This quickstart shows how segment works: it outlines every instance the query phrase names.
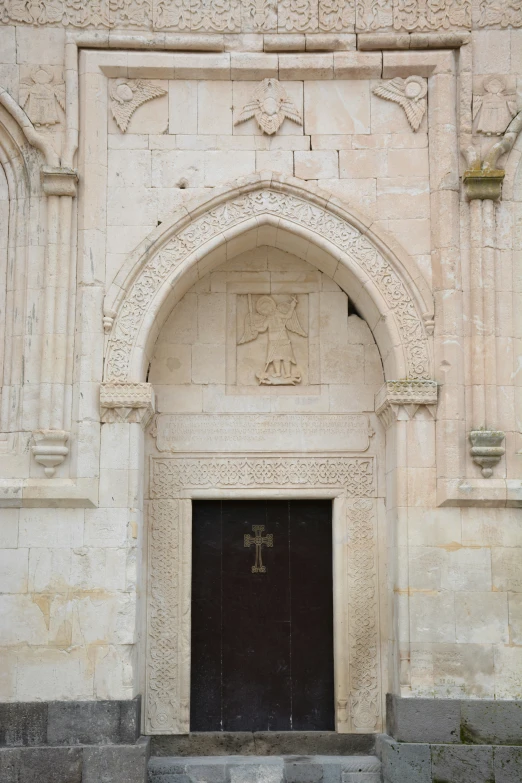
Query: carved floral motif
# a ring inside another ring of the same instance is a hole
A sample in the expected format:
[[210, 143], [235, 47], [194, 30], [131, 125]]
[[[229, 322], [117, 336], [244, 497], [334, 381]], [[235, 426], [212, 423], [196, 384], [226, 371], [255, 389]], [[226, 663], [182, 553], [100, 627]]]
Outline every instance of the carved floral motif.
[[146, 102], [158, 97], [166, 94], [166, 90], [153, 82], [141, 79], [132, 80], [130, 79], [119, 78], [111, 82], [109, 87], [110, 103], [111, 112], [118, 126], [122, 132], [126, 131], [131, 118], [135, 111]]
[[386, 100], [399, 104], [403, 109], [410, 125], [413, 131], [418, 131], [426, 110], [427, 81], [421, 77], [415, 76], [411, 76], [404, 79], [397, 77], [387, 82], [383, 82], [373, 87], [373, 93]]
[[251, 100], [243, 108], [234, 124], [237, 125], [254, 117], [262, 131], [270, 135], [276, 133], [286, 118], [288, 118], [297, 124], [302, 126], [302, 118], [298, 110], [288, 96], [285, 90], [278, 80], [273, 78], [266, 78], [255, 89]]
[[259, 190], [239, 196], [213, 208], [180, 230], [163, 250], [149, 259], [135, 281], [121, 306], [113, 327], [107, 353], [107, 379], [126, 380], [133, 348], [142, 321], [158, 290], [180, 264], [193, 252], [225, 229], [262, 214], [272, 214], [278, 217], [282, 216], [318, 234], [354, 259], [378, 288], [386, 304], [395, 315], [407, 357], [407, 373], [410, 378], [430, 378], [429, 359], [423, 323], [405, 286], [391, 266], [366, 237], [344, 220], [320, 206], [294, 196], [269, 190]]
[[278, 4], [278, 28], [279, 32], [307, 32], [316, 31], [318, 27], [318, 4], [312, 0], [281, 0]]
[[379, 702], [380, 695], [379, 678], [379, 661], [377, 615], [377, 586], [376, 543], [374, 513], [374, 505], [371, 500], [359, 499], [347, 503], [347, 519], [349, 542], [348, 553], [349, 599], [350, 679], [350, 710], [353, 727], [360, 731], [372, 731], [376, 729], [380, 713]]
[[480, 0], [478, 10], [478, 21], [477, 23], [479, 27], [494, 26], [505, 28], [510, 26], [515, 27], [522, 27], [522, 0]]
[[469, 29], [471, 25], [471, 0], [394, 0], [393, 17], [393, 26], [395, 30], [420, 31], [442, 31], [457, 28]]
[[355, 13], [354, 0], [319, 0], [318, 11], [318, 22], [320, 31], [329, 32], [336, 32], [352, 30], [355, 24]]
[[351, 496], [367, 497], [374, 495], [373, 472], [373, 460], [369, 458], [347, 458], [310, 457], [294, 458], [272, 457], [219, 458], [191, 457], [184, 458], [153, 458], [150, 490], [152, 498], [171, 498], [184, 487], [202, 488], [207, 487], [217, 488], [238, 487], [341, 487]]

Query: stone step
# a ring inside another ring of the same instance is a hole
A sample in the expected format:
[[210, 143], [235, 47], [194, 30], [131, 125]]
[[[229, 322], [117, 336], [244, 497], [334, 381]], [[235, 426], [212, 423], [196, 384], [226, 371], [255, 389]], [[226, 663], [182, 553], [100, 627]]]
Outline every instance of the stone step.
[[213, 756], [181, 757], [177, 756], [151, 757], [148, 766], [148, 783], [381, 783], [381, 765], [377, 756], [289, 756]]

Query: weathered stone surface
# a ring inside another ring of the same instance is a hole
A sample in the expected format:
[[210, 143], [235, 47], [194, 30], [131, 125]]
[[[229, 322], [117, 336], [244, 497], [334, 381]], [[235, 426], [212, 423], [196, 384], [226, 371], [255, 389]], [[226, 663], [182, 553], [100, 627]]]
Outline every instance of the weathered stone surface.
[[395, 695], [387, 694], [387, 732], [395, 739], [402, 742], [459, 743], [460, 739], [460, 718], [461, 704], [459, 700], [436, 699], [401, 698]]
[[401, 744], [394, 742], [388, 738], [382, 736], [378, 738], [377, 753], [381, 759], [383, 776], [386, 783], [432, 783], [430, 746], [426, 744]]
[[49, 744], [113, 744], [134, 742], [139, 734], [139, 698], [129, 702], [109, 701], [87, 702], [49, 702], [47, 740]]
[[478, 701], [463, 701], [461, 708], [461, 718], [460, 739], [462, 743], [485, 744], [500, 744], [513, 745], [522, 743], [522, 702], [506, 701]]
[[13, 746], [41, 745], [47, 742], [47, 713], [48, 707], [47, 703], [34, 703], [6, 703], [0, 704], [0, 745]]
[[83, 749], [82, 783], [145, 783], [147, 776], [147, 768], [150, 740], [143, 737], [139, 742], [131, 746], [127, 745], [111, 746], [102, 745]]
[[493, 750], [490, 746], [471, 747], [465, 746], [431, 745], [432, 777], [433, 781], [438, 781], [446, 783], [490, 783], [493, 779]]
[[522, 779], [522, 747], [493, 747], [494, 769], [495, 783], [519, 783]]
[[16, 749], [6, 748], [0, 749], [0, 780], [4, 783], [82, 783], [82, 748], [73, 748], [28, 747]]

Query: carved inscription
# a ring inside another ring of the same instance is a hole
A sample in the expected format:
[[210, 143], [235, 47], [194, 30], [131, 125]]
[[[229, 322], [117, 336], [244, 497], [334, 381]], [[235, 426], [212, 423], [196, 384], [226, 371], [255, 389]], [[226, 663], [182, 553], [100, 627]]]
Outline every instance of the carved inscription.
[[302, 451], [366, 451], [372, 432], [368, 417], [364, 415], [322, 414], [295, 415], [289, 414], [162, 414], [157, 417], [156, 426], [157, 447], [160, 452], [188, 452], [231, 451], [235, 452]]

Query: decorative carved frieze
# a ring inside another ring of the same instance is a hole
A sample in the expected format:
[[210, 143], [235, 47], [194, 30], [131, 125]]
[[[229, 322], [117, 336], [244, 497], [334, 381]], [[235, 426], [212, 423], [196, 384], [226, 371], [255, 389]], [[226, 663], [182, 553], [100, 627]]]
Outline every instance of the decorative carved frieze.
[[372, 92], [378, 96], [386, 100], [399, 104], [403, 109], [410, 125], [414, 132], [418, 130], [420, 126], [425, 113], [427, 104], [426, 97], [428, 88], [426, 79], [418, 76], [411, 76], [404, 79], [397, 77], [387, 82], [383, 82], [374, 86]]
[[517, 0], [479, 0], [478, 5], [478, 17], [476, 23], [478, 27], [499, 27], [503, 28], [512, 27], [522, 27], [522, 4]]
[[268, 214], [285, 218], [327, 240], [357, 263], [379, 291], [386, 305], [396, 319], [407, 359], [408, 377], [427, 380], [430, 376], [430, 365], [424, 324], [406, 287], [392, 266], [368, 239], [359, 230], [337, 215], [318, 204], [312, 204], [291, 194], [264, 189], [242, 194], [227, 201], [225, 210], [221, 204], [210, 209], [188, 225], [184, 225], [162, 250], [149, 259], [127, 293], [115, 320], [107, 350], [107, 379], [125, 381], [133, 349], [141, 324], [156, 293], [173, 272], [191, 254], [227, 229], [259, 215]]
[[375, 396], [375, 410], [386, 429], [396, 420], [402, 418], [408, 420], [415, 417], [420, 408], [426, 411], [430, 416], [435, 417], [437, 400], [437, 382], [429, 380], [404, 380], [386, 382]]
[[132, 116], [137, 109], [146, 102], [160, 96], [165, 95], [167, 91], [158, 85], [151, 81], [140, 79], [128, 79], [120, 78], [111, 81], [109, 89], [111, 112], [120, 130], [125, 133]]
[[343, 489], [349, 496], [370, 497], [374, 495], [373, 470], [373, 458], [323, 457], [238, 457], [216, 458], [212, 457], [154, 458], [151, 474], [150, 494], [152, 498], [173, 498], [184, 488], [209, 488], [252, 487], [268, 488], [337, 487]]
[[358, 32], [371, 32], [383, 29], [392, 29], [397, 31], [420, 32], [438, 31], [443, 32], [450, 29], [471, 29], [472, 0], [439, 0], [435, 3], [425, 0], [357, 0], [356, 11], [356, 24]]
[[100, 388], [100, 400], [101, 422], [106, 423], [122, 422], [127, 423], [140, 423], [144, 429], [150, 421], [154, 413], [154, 393], [152, 385], [147, 383], [124, 383], [116, 381], [102, 384]]
[[283, 123], [285, 118], [288, 118], [297, 124], [302, 126], [302, 118], [299, 111], [288, 97], [286, 91], [277, 79], [267, 78], [262, 81], [253, 92], [252, 100], [244, 106], [234, 124], [237, 125], [255, 117], [259, 127], [265, 133], [269, 135], [275, 134]]

